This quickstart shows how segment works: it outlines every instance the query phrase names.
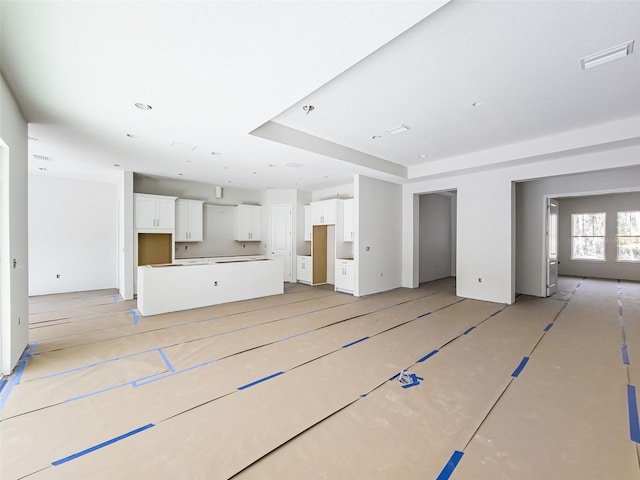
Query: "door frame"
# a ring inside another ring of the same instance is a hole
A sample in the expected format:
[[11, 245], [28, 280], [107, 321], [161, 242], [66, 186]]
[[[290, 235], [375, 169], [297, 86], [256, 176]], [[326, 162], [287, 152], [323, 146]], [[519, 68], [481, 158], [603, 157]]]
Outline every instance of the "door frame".
[[294, 268], [293, 255], [293, 204], [271, 204], [269, 213], [270, 223], [270, 239], [269, 237], [272, 258], [274, 258], [275, 252], [274, 243], [274, 234], [275, 230], [274, 225], [274, 208], [280, 208], [284, 207], [288, 208], [289, 213], [288, 220], [289, 233], [287, 238], [288, 242], [288, 262], [283, 267], [283, 280], [286, 282], [292, 282], [294, 278], [293, 269]]

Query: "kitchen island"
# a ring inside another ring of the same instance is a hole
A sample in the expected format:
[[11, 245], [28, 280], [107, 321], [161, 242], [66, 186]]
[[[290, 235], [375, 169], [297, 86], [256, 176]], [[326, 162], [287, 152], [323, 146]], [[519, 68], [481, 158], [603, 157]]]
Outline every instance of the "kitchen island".
[[267, 296], [284, 294], [283, 267], [280, 261], [276, 259], [261, 258], [225, 257], [227, 258], [194, 260], [190, 262], [158, 265], [138, 266], [138, 284], [137, 307], [141, 315], [147, 316]]

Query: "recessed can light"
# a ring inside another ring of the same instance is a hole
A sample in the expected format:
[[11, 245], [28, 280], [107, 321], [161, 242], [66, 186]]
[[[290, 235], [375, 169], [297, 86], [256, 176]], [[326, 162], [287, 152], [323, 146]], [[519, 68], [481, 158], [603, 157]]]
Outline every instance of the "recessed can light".
[[43, 171], [47, 171], [48, 169], [45, 167], [38, 167], [39, 170]]
[[135, 103], [135, 105], [138, 109], [145, 110], [151, 110], [152, 108], [150, 105], [138, 102], [139, 103]]
[[305, 111], [307, 115], [314, 110], [315, 110], [315, 107], [312, 105], [306, 105], [302, 107], [303, 109], [303, 111]]
[[38, 141], [38, 138], [33, 136], [28, 136], [28, 140], [33, 141]]
[[482, 102], [478, 101], [477, 102], [473, 102], [471, 105], [474, 107], [476, 107], [482, 105]]
[[386, 130], [386, 132], [393, 135], [397, 135], [408, 131], [410, 128], [409, 126], [402, 124], [398, 126], [397, 127]]
[[423, 159], [424, 157], [425, 159], [427, 155], [425, 154], [420, 154], [416, 157]]
[[183, 174], [182, 173], [178, 173], [178, 176], [183, 176]]
[[212, 154], [210, 155], [219, 156], [217, 155], [222, 155], [222, 153], [214, 151], [210, 153]]
[[130, 133], [126, 133], [126, 136], [132, 139], [134, 139], [138, 138], [138, 136]]
[[114, 167], [119, 167], [122, 165], [118, 164], [113, 164]]
[[372, 138], [373, 141], [374, 139], [374, 141], [379, 139], [382, 137], [379, 135], [374, 135], [370, 138]]

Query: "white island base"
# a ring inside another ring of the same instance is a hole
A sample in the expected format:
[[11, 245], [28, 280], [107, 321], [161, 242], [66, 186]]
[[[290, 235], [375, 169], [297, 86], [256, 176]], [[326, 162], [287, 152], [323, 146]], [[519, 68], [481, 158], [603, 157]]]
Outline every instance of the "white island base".
[[241, 260], [212, 263], [180, 265], [176, 264], [138, 266], [138, 281], [137, 308], [141, 315], [147, 316], [267, 296], [284, 293], [283, 266], [279, 260], [269, 259]]

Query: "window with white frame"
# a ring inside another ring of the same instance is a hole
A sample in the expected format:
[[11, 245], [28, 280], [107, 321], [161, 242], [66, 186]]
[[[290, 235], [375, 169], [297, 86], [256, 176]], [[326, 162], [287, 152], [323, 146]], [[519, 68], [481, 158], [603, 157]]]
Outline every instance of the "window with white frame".
[[594, 213], [571, 214], [572, 227], [571, 234], [571, 259], [584, 260], [605, 260], [605, 235], [606, 215], [604, 212]]
[[640, 262], [640, 211], [626, 211], [622, 212], [617, 212], [617, 260], [627, 262]]

